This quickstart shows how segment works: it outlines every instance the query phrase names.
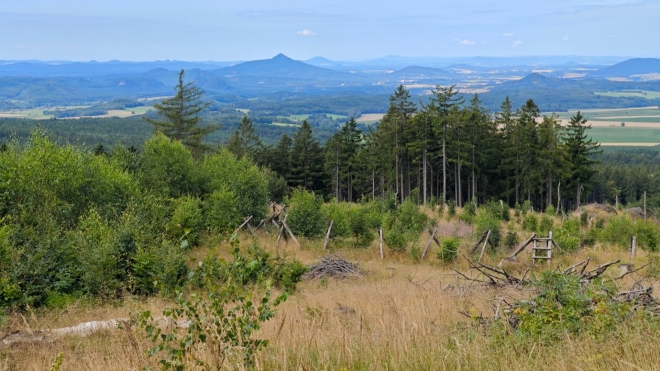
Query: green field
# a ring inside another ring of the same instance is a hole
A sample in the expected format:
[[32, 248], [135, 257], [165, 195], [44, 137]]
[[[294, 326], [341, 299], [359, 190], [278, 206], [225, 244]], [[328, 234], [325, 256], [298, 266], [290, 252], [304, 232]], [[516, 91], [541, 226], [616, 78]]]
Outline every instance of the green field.
[[298, 121], [303, 122], [301, 121], [306, 120], [309, 118], [310, 114], [297, 114], [299, 115], [295, 115], [283, 116], [292, 121]]
[[269, 125], [283, 127], [300, 127], [300, 125], [295, 124], [291, 124], [278, 122], [274, 122]]
[[619, 98], [632, 97], [650, 99], [656, 99], [660, 98], [660, 92], [652, 91], [638, 90], [640, 91], [629, 91], [607, 92], [594, 92], [595, 95], [611, 97]]
[[660, 143], [660, 129], [648, 128], [637, 128], [615, 127], [592, 127], [588, 132], [592, 139], [601, 143]]
[[139, 107], [125, 108], [124, 111], [125, 111], [133, 113], [134, 111], [134, 114], [144, 114], [148, 111], [154, 108], [152, 107], [154, 106], [137, 106]]
[[347, 120], [348, 118], [348, 116], [335, 114], [326, 114], [326, 117], [330, 118], [334, 120]]
[[45, 110], [64, 110], [69, 109], [86, 108], [90, 106], [68, 106], [66, 107], [42, 108], [44, 107], [38, 108], [15, 110], [0, 111], [0, 117], [11, 118], [17, 118], [34, 119], [38, 120], [54, 118], [52, 115], [44, 115], [43, 112]]

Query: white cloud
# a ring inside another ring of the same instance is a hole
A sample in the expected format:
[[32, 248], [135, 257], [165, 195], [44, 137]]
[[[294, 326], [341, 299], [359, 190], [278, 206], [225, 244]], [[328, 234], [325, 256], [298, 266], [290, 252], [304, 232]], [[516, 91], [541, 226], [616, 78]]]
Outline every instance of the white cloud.
[[521, 41], [516, 41], [512, 43], [511, 47], [518, 47], [522, 45], [524, 43]]
[[314, 36], [317, 34], [311, 30], [305, 29], [301, 31], [299, 31], [296, 33], [302, 36]]
[[561, 40], [566, 41], [570, 40], [570, 37], [566, 36]]
[[505, 33], [501, 35], [504, 37], [510, 37], [514, 36], [514, 33]]
[[473, 40], [469, 40], [466, 39], [458, 41], [459, 44], [464, 45], [474, 45], [477, 43]]

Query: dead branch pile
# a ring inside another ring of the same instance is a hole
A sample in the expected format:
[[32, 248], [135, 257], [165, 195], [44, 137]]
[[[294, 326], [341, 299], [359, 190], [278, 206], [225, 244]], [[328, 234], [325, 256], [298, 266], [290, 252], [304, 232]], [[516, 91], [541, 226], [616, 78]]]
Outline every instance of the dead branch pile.
[[319, 262], [308, 267], [308, 271], [304, 277], [308, 279], [319, 279], [324, 277], [341, 278], [353, 278], [360, 277], [365, 275], [365, 271], [359, 267], [357, 263], [351, 263], [337, 256], [330, 255], [325, 257]]
[[[514, 286], [518, 287], [526, 283], [525, 279], [529, 270], [526, 271], [521, 278], [515, 277], [504, 270], [488, 266], [480, 262], [474, 262], [463, 255], [463, 256], [470, 264], [470, 269], [476, 270], [480, 274], [476, 277], [472, 278], [454, 269], [456, 273], [468, 280], [471, 281], [487, 284], [494, 286]], [[484, 279], [480, 279], [483, 275]]]

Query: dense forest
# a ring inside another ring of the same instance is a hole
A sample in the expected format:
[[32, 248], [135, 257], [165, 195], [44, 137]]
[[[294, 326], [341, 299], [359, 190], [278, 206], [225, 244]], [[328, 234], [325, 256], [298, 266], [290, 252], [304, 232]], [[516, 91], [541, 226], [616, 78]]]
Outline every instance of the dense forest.
[[392, 193], [401, 201], [411, 198], [418, 203], [456, 203], [459, 207], [468, 202], [483, 203], [493, 200], [502, 200], [512, 206], [528, 201], [535, 209], [544, 210], [551, 205], [567, 211], [587, 202], [638, 203], [646, 191], [650, 205], [657, 206], [660, 200], [657, 184], [653, 180], [659, 169], [651, 164], [657, 163], [657, 150], [640, 153], [634, 149], [618, 153], [604, 152], [588, 137], [589, 123], [578, 112], [567, 127], [560, 126], [557, 116], [541, 116], [538, 106], [531, 99], [515, 110], [506, 97], [500, 111], [492, 114], [482, 106], [477, 94], [467, 103], [451, 88], [438, 88], [430, 102], [419, 107], [412, 102], [406, 89], [399, 87], [391, 97], [388, 113], [374, 129], [360, 130], [354, 120], [349, 120], [323, 145], [314, 139], [313, 128], [305, 122], [292, 137], [284, 134], [277, 145], [264, 145], [256, 134], [253, 123], [246, 116], [230, 139], [228, 149], [238, 156], [250, 156], [259, 164], [273, 170], [289, 188], [300, 186], [339, 200], [352, 202], [365, 198], [385, 198]]

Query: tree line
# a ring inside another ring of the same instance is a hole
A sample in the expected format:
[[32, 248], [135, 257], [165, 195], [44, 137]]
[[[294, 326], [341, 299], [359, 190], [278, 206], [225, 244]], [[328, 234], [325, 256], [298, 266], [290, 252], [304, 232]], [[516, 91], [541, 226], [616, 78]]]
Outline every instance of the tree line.
[[389, 109], [379, 125], [361, 131], [352, 117], [324, 145], [313, 139], [312, 127], [305, 121], [292, 138], [284, 134], [277, 145], [264, 145], [260, 140], [249, 117], [245, 116], [228, 143], [228, 149], [239, 157], [249, 156], [257, 163], [274, 171], [288, 187], [303, 187], [339, 200], [352, 202], [364, 198], [384, 198], [391, 193], [401, 201], [410, 198], [419, 203], [447, 203], [451, 201], [461, 206], [468, 202], [483, 203], [493, 200], [502, 200], [512, 205], [528, 202], [540, 210], [552, 205], [566, 209], [576, 207], [591, 198], [596, 183], [597, 161], [593, 157], [600, 153], [599, 144], [592, 141], [587, 134], [590, 126], [579, 111], [564, 128], [556, 115], [541, 116], [539, 108], [531, 98], [521, 107], [514, 109], [508, 97], [502, 102], [499, 112], [492, 114], [484, 108], [476, 94], [466, 103], [453, 87], [436, 87], [428, 103], [417, 106], [412, 100], [409, 91], [400, 85], [390, 97]]

